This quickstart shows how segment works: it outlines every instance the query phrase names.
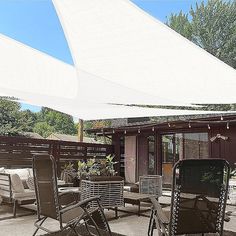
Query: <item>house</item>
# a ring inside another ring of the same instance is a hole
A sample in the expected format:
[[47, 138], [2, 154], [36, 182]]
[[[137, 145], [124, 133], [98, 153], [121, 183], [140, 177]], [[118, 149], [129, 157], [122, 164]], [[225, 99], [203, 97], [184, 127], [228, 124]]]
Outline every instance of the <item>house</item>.
[[171, 181], [172, 168], [177, 161], [181, 159], [200, 158], [223, 158], [227, 160], [233, 168], [236, 161], [236, 115], [223, 115], [195, 118], [187, 117], [183, 120], [179, 119], [171, 120], [158, 123], [150, 121], [135, 122], [129, 125], [99, 129], [87, 130], [88, 133], [99, 135], [111, 136], [114, 149], [116, 160], [120, 163], [117, 170], [121, 176], [124, 176], [127, 182], [135, 183], [141, 175], [149, 175], [156, 174], [163, 175], [164, 184], [169, 185]]

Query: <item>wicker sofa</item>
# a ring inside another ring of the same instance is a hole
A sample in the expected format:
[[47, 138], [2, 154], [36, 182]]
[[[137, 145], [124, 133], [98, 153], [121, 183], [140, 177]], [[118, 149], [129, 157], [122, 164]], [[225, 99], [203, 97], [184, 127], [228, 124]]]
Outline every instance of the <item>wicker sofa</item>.
[[35, 200], [35, 193], [33, 184], [33, 176], [32, 169], [27, 168], [17, 169], [6, 169], [2, 167], [1, 169], [0, 167], [0, 195], [3, 201], [4, 202], [13, 204], [13, 216], [16, 217], [16, 212], [18, 204], [19, 205], [23, 205], [33, 203]]

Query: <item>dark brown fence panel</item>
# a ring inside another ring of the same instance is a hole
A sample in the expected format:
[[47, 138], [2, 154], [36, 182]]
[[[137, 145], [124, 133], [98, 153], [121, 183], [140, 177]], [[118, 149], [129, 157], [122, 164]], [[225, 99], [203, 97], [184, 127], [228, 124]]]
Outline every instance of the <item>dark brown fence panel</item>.
[[76, 162], [79, 160], [85, 160], [89, 158], [95, 158], [99, 159], [104, 158], [109, 154], [113, 154], [113, 146], [105, 144], [98, 144], [75, 142], [70, 142], [53, 140], [39, 139], [35, 139], [20, 137], [8, 137], [0, 136], [0, 167], [3, 166], [8, 168], [27, 167], [31, 167], [32, 163], [32, 159], [33, 155], [38, 154], [52, 154], [57, 160], [60, 166], [66, 163], [71, 162]]

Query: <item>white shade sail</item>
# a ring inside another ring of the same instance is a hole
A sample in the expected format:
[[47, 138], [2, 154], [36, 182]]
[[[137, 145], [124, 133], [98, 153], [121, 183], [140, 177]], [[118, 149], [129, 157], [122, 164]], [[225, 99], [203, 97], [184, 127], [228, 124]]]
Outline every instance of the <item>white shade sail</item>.
[[69, 65], [12, 39], [0, 34], [0, 96], [9, 96], [14, 97], [25, 103], [48, 107], [74, 116], [85, 120], [134, 117], [186, 115], [218, 113], [216, 112], [161, 109], [133, 107], [121, 105], [122, 104], [159, 105], [170, 105], [183, 106], [192, 103], [225, 103], [236, 102], [236, 97], [233, 92], [236, 84], [235, 71], [178, 35], [165, 26], [150, 17], [126, 0], [54, 0], [57, 10], [60, 14], [60, 18], [66, 31], [75, 61], [75, 66]]
[[83, 70], [115, 83], [153, 96], [157, 95], [164, 98], [168, 97], [170, 100], [196, 104], [217, 103], [236, 103], [235, 89], [236, 87], [236, 71], [189, 41], [143, 11], [127, 0], [53, 0], [56, 9], [63, 27], [78, 71]]
[[91, 103], [88, 101], [77, 101], [73, 99], [61, 98], [49, 96], [41, 95], [36, 95], [31, 93], [15, 91], [10, 89], [0, 90], [0, 96], [5, 96], [13, 93], [15, 97], [21, 97], [20, 101], [26, 103], [33, 105], [41, 106], [42, 105], [73, 116], [82, 119], [86, 120], [107, 119], [119, 118], [136, 117], [164, 116], [175, 116], [188, 115], [209, 114], [228, 113], [226, 112], [209, 111], [189, 110], [160, 109], [154, 108], [131, 107], [129, 106], [119, 105], [101, 104]]
[[[0, 96], [8, 96], [16, 98], [22, 102], [40, 106], [44, 106], [84, 119], [100, 119], [149, 116], [174, 114], [174, 111], [162, 109], [152, 109], [112, 105], [112, 103], [122, 103], [127, 104], [131, 103], [148, 104], [176, 104], [168, 100], [145, 94], [100, 78], [81, 70], [79, 74], [76, 73], [76, 69], [72, 66], [67, 64], [18, 42], [0, 34], [0, 91]], [[194, 115], [197, 111], [186, 111], [186, 112]], [[177, 114], [184, 114], [185, 111], [177, 111]]]
[[[3, 35], [0, 34], [0, 88], [3, 91], [7, 89], [29, 93], [37, 95], [41, 94], [60, 98], [73, 98], [75, 105], [80, 101], [87, 102], [107, 104], [113, 103], [120, 104], [138, 104], [181, 105], [185, 104], [172, 101], [167, 98], [164, 99], [157, 96], [149, 95], [121, 85], [100, 78], [96, 76], [81, 70], [77, 73], [76, 68], [39, 51], [29, 47]], [[10, 96], [16, 96], [13, 94], [7, 94]], [[22, 96], [17, 97], [22, 99]]]

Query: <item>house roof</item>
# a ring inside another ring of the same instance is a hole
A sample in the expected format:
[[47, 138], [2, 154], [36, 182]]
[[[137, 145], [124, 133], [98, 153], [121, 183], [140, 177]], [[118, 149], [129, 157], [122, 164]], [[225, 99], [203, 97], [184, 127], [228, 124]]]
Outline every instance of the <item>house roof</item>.
[[[78, 136], [76, 135], [70, 135], [64, 134], [54, 133], [50, 135], [47, 138], [47, 139], [58, 140], [73, 142], [79, 142], [78, 140]], [[88, 143], [103, 143], [100, 141], [98, 141], [93, 138], [89, 137], [83, 137], [83, 142]]]
[[40, 135], [40, 134], [33, 132], [24, 132], [23, 135], [29, 137], [30, 138], [39, 139], [43, 139], [45, 138]]
[[221, 126], [226, 125], [224, 126], [228, 127], [233, 124], [236, 124], [236, 114], [229, 115], [224, 113], [216, 116], [205, 116], [201, 117], [191, 116], [174, 117], [163, 120], [156, 121], [138, 122], [129, 125], [117, 127], [102, 128], [96, 129], [91, 129], [85, 130], [89, 133], [99, 135], [111, 135], [117, 133], [124, 133], [124, 134], [133, 132], [137, 133], [144, 131], [157, 131], [155, 130], [164, 131], [173, 131], [177, 129], [200, 128], [204, 127], [207, 129], [211, 126]]

